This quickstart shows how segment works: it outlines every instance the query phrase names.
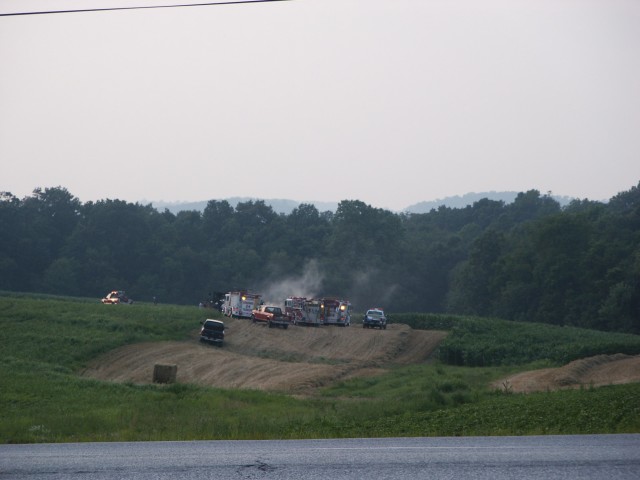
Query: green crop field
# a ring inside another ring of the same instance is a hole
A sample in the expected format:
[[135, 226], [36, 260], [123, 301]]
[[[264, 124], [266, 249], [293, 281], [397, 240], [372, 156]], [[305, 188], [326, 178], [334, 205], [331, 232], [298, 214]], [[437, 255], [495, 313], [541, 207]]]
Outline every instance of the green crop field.
[[640, 336], [620, 333], [608, 333], [587, 329], [536, 323], [515, 322], [497, 319], [430, 314], [394, 314], [394, 322], [404, 323], [416, 329], [435, 330], [445, 330], [451, 332], [439, 348], [439, 359], [448, 364], [469, 366], [522, 365], [537, 361], [548, 361], [556, 365], [566, 364], [571, 361], [596, 355], [622, 353], [631, 355], [640, 354]]
[[[440, 360], [424, 364], [393, 368], [383, 375], [345, 381], [318, 390], [314, 396], [300, 398], [281, 393], [246, 390], [227, 390], [181, 384], [165, 386], [102, 382], [78, 376], [80, 371], [95, 357], [119, 346], [132, 343], [188, 339], [203, 317], [197, 307], [141, 304], [126, 306], [105, 306], [92, 299], [85, 299], [0, 293], [0, 443], [95, 441], [114, 441], [408, 436], [507, 435], [640, 432], [640, 383], [525, 395], [492, 390], [488, 383], [507, 374], [599, 353], [640, 353], [640, 337], [546, 326], [543, 333], [540, 327], [496, 320], [449, 317], [394, 316], [394, 321], [412, 324], [414, 328], [443, 329], [451, 332], [440, 351]], [[462, 354], [448, 354], [454, 348]]]

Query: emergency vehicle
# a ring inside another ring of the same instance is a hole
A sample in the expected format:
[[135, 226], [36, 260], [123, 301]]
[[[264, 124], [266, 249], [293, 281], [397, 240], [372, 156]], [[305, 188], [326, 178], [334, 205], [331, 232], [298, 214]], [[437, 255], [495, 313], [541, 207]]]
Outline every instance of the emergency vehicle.
[[252, 293], [245, 291], [238, 291], [225, 294], [225, 296], [222, 308], [222, 313], [228, 317], [243, 318], [251, 318], [252, 312], [255, 308], [256, 310], [260, 304], [261, 295]]
[[322, 298], [320, 301], [320, 317], [324, 325], [350, 326], [351, 305], [349, 301], [335, 298]]
[[290, 297], [284, 300], [285, 309], [285, 313], [290, 317], [292, 322], [296, 325], [313, 326], [319, 326], [323, 323], [320, 316], [320, 301], [303, 297]]

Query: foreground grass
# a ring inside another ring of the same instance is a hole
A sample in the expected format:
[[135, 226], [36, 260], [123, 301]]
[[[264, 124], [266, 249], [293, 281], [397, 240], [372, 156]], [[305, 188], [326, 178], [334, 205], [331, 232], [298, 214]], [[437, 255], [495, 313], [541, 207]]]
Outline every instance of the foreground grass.
[[[452, 386], [444, 382], [421, 391], [409, 388], [390, 397], [388, 393], [379, 398], [362, 396], [361, 385], [342, 384], [338, 389], [326, 391], [322, 397], [311, 399], [296, 399], [288, 396], [254, 391], [233, 391], [176, 384], [167, 387], [107, 383], [84, 379], [65, 373], [34, 371], [15, 372], [15, 364], [12, 374], [0, 370], [0, 379], [4, 388], [0, 398], [0, 442], [5, 443], [232, 439], [266, 439], [421, 436], [570, 434], [623, 433], [640, 432], [640, 384], [522, 395], [493, 392], [456, 380]], [[431, 377], [438, 366], [425, 366], [411, 371]], [[393, 382], [391, 374], [381, 377], [382, 384]], [[496, 372], [479, 372], [480, 376], [493, 376]], [[381, 384], [373, 389], [385, 390]]]
[[0, 408], [3, 412], [3, 419], [0, 425], [0, 439], [5, 443], [89, 441], [118, 441], [277, 438], [291, 430], [290, 419], [309, 421], [306, 416], [314, 410], [304, 403], [288, 397], [248, 391], [226, 391], [176, 384], [166, 387], [108, 383], [82, 379], [65, 374], [51, 373], [40, 380], [28, 372], [6, 378], [3, 374], [2, 381], [10, 380], [11, 393], [1, 395]]
[[527, 395], [508, 394], [488, 390], [488, 382], [514, 371], [549, 365], [547, 361], [517, 367], [509, 366], [473, 368], [433, 364], [397, 368], [385, 375], [351, 380], [323, 389], [313, 398], [298, 399], [286, 395], [252, 391], [224, 390], [177, 384], [169, 386], [106, 383], [78, 377], [76, 373], [98, 354], [127, 343], [187, 339], [204, 315], [212, 316], [193, 307], [139, 305], [127, 306], [103, 306], [94, 301], [0, 294], [0, 443], [95, 441], [302, 438], [437, 435], [505, 435], [640, 432], [640, 384]]
[[514, 435], [640, 433], [640, 383], [581, 390], [570, 390], [523, 395], [496, 394], [482, 397], [478, 402], [429, 412], [409, 412], [386, 418], [379, 418], [356, 425], [349, 422], [337, 427], [343, 436], [353, 435], [367, 437], [374, 432], [376, 436], [479, 436]]

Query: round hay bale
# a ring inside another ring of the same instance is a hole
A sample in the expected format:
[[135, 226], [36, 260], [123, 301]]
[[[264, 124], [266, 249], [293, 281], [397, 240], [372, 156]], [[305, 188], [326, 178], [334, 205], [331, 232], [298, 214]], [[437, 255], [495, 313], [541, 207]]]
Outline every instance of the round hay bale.
[[155, 364], [153, 372], [153, 383], [161, 383], [165, 384], [170, 383], [175, 383], [177, 374], [177, 365], [173, 364]]

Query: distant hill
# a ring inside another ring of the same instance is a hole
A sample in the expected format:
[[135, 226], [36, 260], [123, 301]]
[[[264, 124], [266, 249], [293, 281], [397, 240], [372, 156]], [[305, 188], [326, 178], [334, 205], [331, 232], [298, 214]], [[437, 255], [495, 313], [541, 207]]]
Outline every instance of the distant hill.
[[[409, 213], [426, 213], [441, 206], [452, 208], [463, 208], [485, 198], [498, 201], [502, 201], [506, 204], [512, 203], [520, 192], [510, 191], [497, 192], [496, 191], [477, 193], [473, 192], [458, 196], [452, 196], [430, 201], [423, 201], [407, 207], [403, 211]], [[338, 202], [330, 202], [310, 201], [300, 202], [288, 199], [260, 199], [249, 197], [233, 197], [219, 200], [226, 200], [234, 209], [238, 203], [250, 201], [262, 200], [273, 209], [276, 213], [288, 215], [302, 203], [314, 205], [320, 212], [328, 211], [335, 212], [338, 206]], [[142, 201], [143, 204], [151, 203], [159, 212], [166, 209], [175, 214], [181, 211], [204, 211], [208, 201], [186, 202]], [[567, 205], [573, 198], [562, 196], [552, 196], [562, 206]]]
[[[520, 192], [510, 191], [504, 191], [500, 192], [492, 191], [490, 192], [483, 192], [477, 193], [473, 192], [465, 194], [461, 196], [452, 196], [430, 201], [425, 201], [409, 206], [404, 211], [408, 213], [426, 213], [441, 206], [452, 208], [463, 208], [485, 198], [497, 201], [502, 201], [506, 204], [512, 203]], [[565, 206], [569, 204], [573, 198], [565, 196], [552, 196], [555, 200], [559, 202], [561, 206]]]

